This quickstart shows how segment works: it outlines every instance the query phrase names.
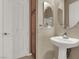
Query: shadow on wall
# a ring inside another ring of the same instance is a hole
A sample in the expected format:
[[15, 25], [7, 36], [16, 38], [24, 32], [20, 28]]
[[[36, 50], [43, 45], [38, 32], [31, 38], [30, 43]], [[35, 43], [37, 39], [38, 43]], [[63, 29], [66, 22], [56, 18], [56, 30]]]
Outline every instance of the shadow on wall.
[[43, 59], [55, 59], [55, 51], [47, 51], [45, 54]]
[[75, 2], [79, 0], [69, 0], [69, 2], [70, 4]]

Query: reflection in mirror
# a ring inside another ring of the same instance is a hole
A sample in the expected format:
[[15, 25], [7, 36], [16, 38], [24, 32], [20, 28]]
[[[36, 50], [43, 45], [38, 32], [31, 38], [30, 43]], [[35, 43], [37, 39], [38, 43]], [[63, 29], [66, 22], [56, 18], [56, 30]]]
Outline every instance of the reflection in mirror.
[[59, 25], [63, 28], [64, 28], [64, 0], [59, 0], [57, 8], [57, 17]]
[[53, 10], [51, 4], [47, 3], [49, 2], [44, 2], [44, 7], [43, 18], [44, 16], [43, 20], [44, 26], [49, 28], [53, 27]]
[[72, 3], [69, 3], [69, 27], [71, 28], [75, 26], [79, 21], [79, 0], [76, 0], [72, 1], [74, 0], [68, 0]]
[[58, 9], [58, 22], [59, 22], [62, 27], [63, 25], [63, 10], [59, 8]]

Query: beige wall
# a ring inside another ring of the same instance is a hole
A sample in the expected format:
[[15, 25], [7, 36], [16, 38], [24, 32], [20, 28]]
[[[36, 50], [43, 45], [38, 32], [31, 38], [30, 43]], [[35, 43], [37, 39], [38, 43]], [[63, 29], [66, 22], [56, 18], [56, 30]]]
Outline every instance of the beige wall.
[[55, 27], [54, 27], [50, 29], [44, 28], [45, 27], [40, 27], [40, 25], [43, 25], [43, 2], [46, 1], [48, 1], [51, 5], [52, 3], [52, 8], [53, 6], [53, 0], [52, 1], [50, 0], [38, 0], [38, 12], [37, 25], [37, 59], [52, 59], [53, 58], [55, 54], [55, 50], [54, 46], [50, 43], [49, 38], [52, 36], [54, 36], [55, 30], [54, 32]]
[[[58, 24], [57, 20], [57, 16], [54, 16], [54, 27], [50, 29], [44, 28], [45, 27], [40, 27], [40, 25], [43, 25], [43, 3], [44, 1], [48, 1], [52, 6], [54, 13], [54, 15], [57, 15], [57, 9], [58, 5], [56, 1], [57, 0], [53, 1], [55, 0], [50, 1], [52, 0], [38, 0], [38, 7], [37, 5], [38, 9], [38, 13], [37, 11], [38, 15], [37, 20], [37, 59], [55, 59], [53, 58], [57, 59], [58, 52], [58, 48], [52, 44], [51, 43], [49, 39], [49, 38], [55, 36], [53, 35], [58, 35], [58, 32], [60, 31], [56, 30], [58, 28], [61, 32], [62, 31]], [[56, 25], [58, 25], [57, 28], [56, 28], [55, 29]], [[57, 32], [56, 33], [56, 31], [57, 31]]]

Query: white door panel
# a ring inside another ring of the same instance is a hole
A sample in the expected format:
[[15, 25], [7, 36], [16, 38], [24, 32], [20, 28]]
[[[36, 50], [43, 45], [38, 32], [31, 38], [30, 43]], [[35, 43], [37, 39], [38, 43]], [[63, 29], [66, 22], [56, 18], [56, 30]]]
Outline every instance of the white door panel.
[[7, 59], [13, 59], [13, 39], [4, 39], [4, 57]]
[[2, 39], [2, 38], [0, 38], [0, 59], [2, 59], [3, 55], [3, 49], [2, 42], [3, 44]]
[[2, 12], [3, 14], [2, 5], [2, 0], [0, 0], [0, 59], [4, 58], [3, 57], [3, 45], [2, 34], [3, 30], [2, 32], [2, 26], [3, 28], [2, 23], [3, 16]]
[[11, 33], [12, 34], [13, 30], [12, 32], [13, 26], [13, 6], [11, 2], [11, 0], [4, 0], [4, 33]]
[[4, 46], [3, 51], [4, 49], [3, 54], [5, 58], [6, 59], [13, 59], [13, 9], [12, 0], [4, 0], [4, 14], [3, 27], [3, 48]]

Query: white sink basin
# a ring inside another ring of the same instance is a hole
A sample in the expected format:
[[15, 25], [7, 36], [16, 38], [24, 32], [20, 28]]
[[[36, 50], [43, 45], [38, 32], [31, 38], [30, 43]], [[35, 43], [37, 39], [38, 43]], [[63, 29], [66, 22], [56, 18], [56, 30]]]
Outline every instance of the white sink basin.
[[67, 48], [71, 48], [79, 46], [79, 39], [74, 38], [70, 38], [70, 37], [67, 39], [66, 39], [61, 36], [56, 36], [58, 37], [51, 37], [50, 39], [51, 43], [57, 46], [58, 48], [59, 46], [59, 52], [58, 59], [67, 59], [66, 54], [67, 56], [66, 51], [67, 53]]
[[67, 39], [66, 39], [61, 36], [56, 36], [58, 37], [52, 37], [50, 38], [52, 43], [57, 46], [59, 47], [70, 48], [77, 47], [79, 44], [79, 39], [71, 38], [70, 37]]

